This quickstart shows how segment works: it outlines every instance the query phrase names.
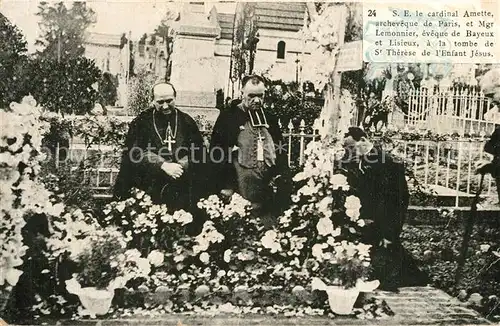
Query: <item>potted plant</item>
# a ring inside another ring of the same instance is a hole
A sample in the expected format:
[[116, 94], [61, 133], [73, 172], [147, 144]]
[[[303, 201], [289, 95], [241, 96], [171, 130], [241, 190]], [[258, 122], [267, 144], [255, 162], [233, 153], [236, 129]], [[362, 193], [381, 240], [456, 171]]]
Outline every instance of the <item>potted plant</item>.
[[293, 205], [280, 216], [275, 230], [268, 231], [262, 239], [262, 245], [268, 253], [287, 265], [293, 273], [306, 276], [301, 280], [309, 282], [308, 286], [313, 290], [326, 291], [331, 310], [337, 314], [350, 314], [360, 292], [369, 292], [378, 287], [378, 281], [367, 282], [370, 277], [370, 246], [361, 242], [363, 227], [371, 222], [360, 217], [360, 200], [353, 193], [345, 175], [333, 172], [334, 161], [342, 156], [343, 152], [340, 146], [324, 144], [319, 142], [311, 142], [305, 152], [306, 160], [303, 171], [298, 173], [293, 179], [297, 184], [297, 191], [292, 197]]
[[114, 295], [115, 289], [124, 287], [129, 280], [138, 275], [132, 272], [136, 269], [143, 269], [146, 276], [150, 273], [149, 261], [144, 258], [140, 259], [140, 253], [136, 250], [126, 250], [127, 243], [121, 233], [115, 227], [107, 227], [105, 228], [98, 228], [81, 241], [86, 243], [80, 243], [79, 248], [77, 253], [72, 253], [71, 258], [76, 264], [78, 272], [74, 274], [72, 279], [66, 281], [66, 288], [68, 292], [78, 296], [87, 313], [92, 317], [99, 315], [104, 315], [109, 311]]

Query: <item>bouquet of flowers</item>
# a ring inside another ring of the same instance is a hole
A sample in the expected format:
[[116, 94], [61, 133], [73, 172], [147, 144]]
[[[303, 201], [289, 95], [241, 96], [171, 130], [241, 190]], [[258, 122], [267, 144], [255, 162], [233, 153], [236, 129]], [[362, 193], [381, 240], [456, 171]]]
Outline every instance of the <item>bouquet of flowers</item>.
[[37, 182], [37, 176], [40, 170], [40, 163], [44, 158], [41, 152], [41, 145], [42, 137], [49, 126], [39, 121], [41, 111], [32, 97], [25, 97], [21, 103], [11, 103], [10, 108], [0, 112], [0, 121], [1, 125], [0, 132], [0, 310], [3, 302], [1, 298], [11, 290], [17, 283], [22, 272], [19, 268], [23, 263], [23, 258], [28, 248], [24, 244], [23, 238], [21, 233], [29, 214], [39, 214], [44, 213], [57, 214], [59, 208], [54, 206], [50, 200], [50, 192], [45, 189], [43, 185]]
[[78, 296], [85, 309], [82, 313], [87, 313], [93, 316], [106, 314], [109, 310], [116, 289], [126, 287], [127, 283], [132, 280], [146, 280], [151, 272], [151, 268], [149, 260], [141, 257], [141, 253], [137, 249], [126, 250], [127, 242], [119, 230], [113, 227], [109, 226], [105, 228], [98, 228], [93, 232], [87, 235], [84, 241], [87, 242], [87, 246], [77, 254], [71, 253], [73, 260], [77, 265], [78, 272], [74, 273], [72, 279], [66, 281], [66, 288], [69, 293], [74, 294]]
[[191, 213], [181, 210], [170, 213], [166, 205], [157, 205], [153, 204], [151, 197], [141, 190], [133, 189], [131, 197], [125, 200], [108, 204], [103, 211], [105, 215], [105, 223], [110, 224], [117, 225], [130, 242], [130, 247], [139, 249], [145, 255], [156, 249], [162, 251], [171, 252], [175, 250], [174, 242], [185, 236], [185, 226], [194, 221]]
[[293, 285], [310, 286], [314, 290], [328, 290], [333, 286], [361, 291], [370, 291], [378, 286], [378, 282], [367, 284], [370, 274], [370, 246], [361, 242], [363, 227], [370, 221], [360, 218], [360, 200], [352, 193], [346, 177], [342, 174], [334, 174], [334, 162], [343, 155], [342, 149], [336, 146], [332, 147], [318, 142], [311, 142], [305, 152], [306, 162], [303, 171], [294, 176], [294, 181], [298, 183], [298, 190], [292, 197], [293, 204], [279, 219], [278, 226], [273, 230], [267, 231], [261, 241], [266, 253], [285, 264], [288, 274], [286, 284]]
[[250, 217], [251, 207], [251, 203], [236, 193], [231, 196], [230, 202], [226, 204], [216, 195], [211, 195], [207, 199], [199, 200], [198, 207], [207, 213], [208, 219], [205, 223], [201, 233], [195, 237], [192, 254], [199, 257], [199, 259], [203, 264], [208, 265], [211, 261], [213, 266], [223, 270], [227, 269], [244, 272], [247, 265], [256, 263], [258, 255], [257, 247], [255, 245], [258, 241], [258, 235], [262, 232], [264, 227], [261, 222], [259, 217]]

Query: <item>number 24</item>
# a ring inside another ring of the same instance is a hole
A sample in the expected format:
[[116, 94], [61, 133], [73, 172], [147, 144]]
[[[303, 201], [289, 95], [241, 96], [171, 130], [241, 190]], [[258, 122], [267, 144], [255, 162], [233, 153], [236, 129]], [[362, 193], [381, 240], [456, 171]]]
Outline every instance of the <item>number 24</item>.
[[376, 10], [368, 10], [368, 17], [376, 17]]

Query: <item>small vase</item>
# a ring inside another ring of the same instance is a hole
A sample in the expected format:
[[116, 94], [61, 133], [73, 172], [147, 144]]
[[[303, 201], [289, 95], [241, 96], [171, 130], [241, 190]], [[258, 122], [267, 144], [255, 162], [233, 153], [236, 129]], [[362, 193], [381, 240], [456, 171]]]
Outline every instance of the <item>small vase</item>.
[[78, 294], [77, 294], [84, 308], [92, 315], [104, 315], [109, 312], [114, 295], [114, 290], [101, 290], [94, 287], [85, 287], [80, 290]]
[[360, 293], [358, 289], [354, 288], [345, 289], [345, 288], [338, 286], [328, 286], [326, 290], [328, 297], [329, 304], [331, 309], [335, 314], [342, 315], [347, 315], [352, 313], [354, 305]]

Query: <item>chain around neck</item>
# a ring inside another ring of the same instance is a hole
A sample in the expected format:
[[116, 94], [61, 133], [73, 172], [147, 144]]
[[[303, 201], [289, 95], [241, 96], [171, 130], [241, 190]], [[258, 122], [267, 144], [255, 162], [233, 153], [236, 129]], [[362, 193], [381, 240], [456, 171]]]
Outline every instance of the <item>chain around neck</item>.
[[153, 110], [153, 123], [155, 131], [160, 140], [162, 144], [165, 144], [168, 138], [170, 132], [173, 139], [177, 138], [176, 137], [178, 124], [178, 114], [176, 109], [174, 109], [175, 113], [175, 123], [174, 130], [173, 134], [170, 127], [170, 123], [169, 121], [165, 132], [165, 139], [162, 138], [159, 132], [156, 124], [155, 115], [156, 110], [157, 109]]

